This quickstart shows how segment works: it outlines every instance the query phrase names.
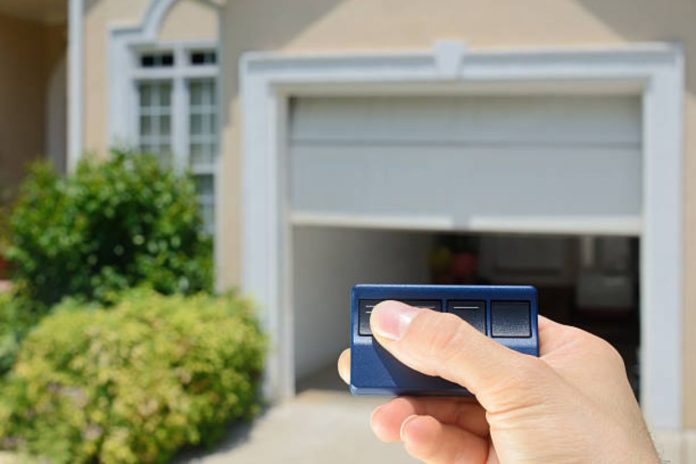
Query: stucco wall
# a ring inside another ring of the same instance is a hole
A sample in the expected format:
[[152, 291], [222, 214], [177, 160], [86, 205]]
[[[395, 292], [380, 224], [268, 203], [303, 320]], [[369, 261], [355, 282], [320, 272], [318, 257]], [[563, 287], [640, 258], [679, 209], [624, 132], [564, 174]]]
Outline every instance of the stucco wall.
[[84, 150], [102, 156], [108, 151], [107, 119], [108, 97], [107, 84], [108, 61], [107, 45], [108, 31], [114, 27], [139, 25], [150, 0], [87, 0], [84, 30], [85, 41], [84, 46], [84, 128]]
[[215, 9], [211, 7], [194, 0], [179, 0], [169, 12], [160, 30], [159, 39], [163, 41], [190, 40], [198, 40], [202, 39], [211, 40], [217, 39], [219, 35], [219, 23], [217, 13]]
[[687, 67], [686, 93], [685, 208], [685, 344], [685, 425], [696, 428], [696, 389], [688, 387], [696, 383], [696, 287], [688, 285], [696, 276], [696, 181], [696, 134], [696, 26], [696, 4], [688, 0], [675, 0], [666, 4], [658, 0], [505, 0], [494, 2], [475, 0], [437, 0], [426, 2], [406, 2], [399, 0], [297, 0], [289, 3], [270, 0], [230, 0], [226, 11], [224, 36], [226, 68], [225, 77], [227, 93], [223, 194], [228, 204], [225, 210], [221, 248], [222, 282], [226, 285], [237, 284], [240, 272], [239, 212], [240, 208], [238, 82], [237, 62], [243, 52], [249, 50], [315, 51], [376, 50], [427, 48], [437, 39], [454, 39], [464, 41], [470, 48], [557, 46], [597, 46], [649, 41], [679, 41], [684, 43]]
[[0, 196], [4, 188], [14, 189], [25, 174], [25, 166], [32, 160], [39, 158], [45, 151], [45, 102], [50, 76], [65, 50], [65, 26], [46, 26], [39, 23], [0, 15]]

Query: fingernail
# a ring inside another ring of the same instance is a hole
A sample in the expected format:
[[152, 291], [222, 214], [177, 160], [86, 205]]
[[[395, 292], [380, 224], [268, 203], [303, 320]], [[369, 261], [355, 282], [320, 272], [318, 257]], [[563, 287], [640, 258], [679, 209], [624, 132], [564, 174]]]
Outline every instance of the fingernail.
[[384, 301], [375, 306], [371, 316], [371, 324], [372, 330], [382, 337], [393, 340], [397, 340], [401, 338], [414, 318], [418, 314], [419, 310], [402, 303], [394, 301]]

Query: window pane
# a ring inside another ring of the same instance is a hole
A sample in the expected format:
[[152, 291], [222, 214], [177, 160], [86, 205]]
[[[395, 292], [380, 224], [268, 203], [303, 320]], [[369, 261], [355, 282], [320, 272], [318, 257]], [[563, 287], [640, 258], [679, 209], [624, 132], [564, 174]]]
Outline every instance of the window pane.
[[174, 65], [174, 57], [173, 53], [169, 52], [163, 52], [161, 53], [148, 53], [141, 55], [140, 59], [140, 63], [141, 67], [147, 68], [162, 67], [170, 67]]
[[213, 104], [214, 97], [213, 93], [212, 82], [207, 82], [203, 84], [201, 89], [202, 93], [202, 100], [203, 104], [209, 106]]
[[210, 133], [212, 134], [216, 134], [218, 129], [217, 124], [217, 114], [213, 111], [210, 115], [209, 123]]
[[170, 83], [159, 83], [159, 103], [161, 107], [169, 107], [171, 104], [171, 99], [172, 87]]
[[202, 101], [202, 90], [200, 82], [190, 82], [190, 102], [192, 106], [196, 106], [201, 105]]
[[203, 231], [209, 235], [213, 236], [215, 232], [214, 228], [215, 224], [214, 207], [214, 203], [205, 202], [201, 204], [201, 210], [203, 225]]
[[140, 132], [141, 136], [151, 136], [153, 132], [152, 124], [151, 119], [149, 116], [141, 116], [140, 119]]
[[212, 196], [214, 193], [214, 184], [213, 175], [199, 175], [195, 176], [196, 190], [199, 195], [205, 195]]
[[215, 51], [196, 51], [191, 53], [190, 58], [191, 63], [195, 66], [211, 64], [216, 64], [217, 60], [217, 56]]
[[199, 166], [204, 164], [203, 150], [203, 146], [198, 143], [192, 143], [190, 149], [191, 162], [191, 166]]
[[150, 86], [141, 84], [140, 89], [140, 107], [149, 107], [152, 103], [152, 90]]
[[203, 230], [212, 235], [214, 232], [214, 175], [199, 175], [194, 178], [196, 185], [203, 223]]
[[203, 134], [203, 116], [199, 114], [192, 114], [190, 120], [190, 135], [199, 135]]
[[161, 115], [160, 118], [159, 124], [160, 134], [164, 136], [169, 136], [171, 133], [171, 119], [169, 115]]

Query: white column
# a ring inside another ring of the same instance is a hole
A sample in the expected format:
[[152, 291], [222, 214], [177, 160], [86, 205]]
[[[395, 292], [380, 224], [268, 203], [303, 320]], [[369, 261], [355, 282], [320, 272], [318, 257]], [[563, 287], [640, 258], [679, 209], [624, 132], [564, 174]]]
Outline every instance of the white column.
[[67, 173], [74, 172], [83, 150], [83, 74], [84, 46], [83, 31], [84, 0], [69, 0], [69, 15], [68, 88], [68, 126]]

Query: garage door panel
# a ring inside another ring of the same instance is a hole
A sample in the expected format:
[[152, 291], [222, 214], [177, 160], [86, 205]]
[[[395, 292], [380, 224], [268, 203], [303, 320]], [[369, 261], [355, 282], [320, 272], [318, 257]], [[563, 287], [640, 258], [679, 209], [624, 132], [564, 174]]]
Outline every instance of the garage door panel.
[[507, 143], [544, 145], [573, 144], [582, 146], [602, 144], [636, 146], [640, 138], [640, 100], [632, 97], [588, 96], [564, 97], [560, 96], [500, 97], [481, 96], [464, 98], [444, 97], [303, 98], [294, 103], [291, 134], [293, 143], [314, 144], [389, 144], [420, 143], [449, 144], [453, 143], [474, 144], [503, 144]]
[[342, 214], [447, 215], [457, 219], [457, 223], [465, 224], [472, 215], [607, 215], [611, 214], [640, 215], [640, 184], [634, 181], [640, 178], [640, 166], [631, 150], [611, 149], [589, 151], [576, 149], [535, 150], [523, 149], [514, 151], [489, 148], [466, 150], [445, 147], [429, 153], [419, 148], [372, 147], [358, 150], [348, 147], [306, 148], [294, 158], [293, 169], [292, 202], [294, 211], [313, 214], [328, 212]]
[[[291, 168], [290, 190], [293, 216], [323, 218], [329, 223], [332, 217], [349, 218], [403, 218], [407, 227], [410, 218], [444, 217], [442, 228], [468, 229], [490, 217], [504, 230], [526, 218], [582, 223], [583, 232], [605, 232], [606, 221], [630, 219], [632, 225], [639, 224], [641, 213], [642, 168], [636, 99], [626, 98], [586, 99], [541, 97], [522, 99], [505, 97], [488, 101], [465, 99], [381, 99], [376, 103], [362, 99], [319, 99], [301, 100], [294, 106], [290, 148]], [[462, 120], [471, 123], [474, 129], [462, 124]], [[596, 223], [586, 218], [601, 218]]]

